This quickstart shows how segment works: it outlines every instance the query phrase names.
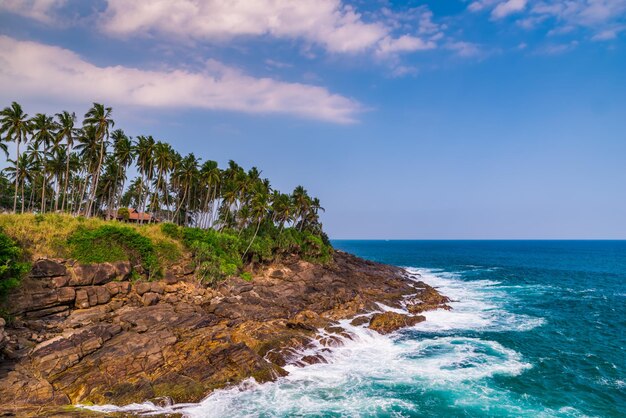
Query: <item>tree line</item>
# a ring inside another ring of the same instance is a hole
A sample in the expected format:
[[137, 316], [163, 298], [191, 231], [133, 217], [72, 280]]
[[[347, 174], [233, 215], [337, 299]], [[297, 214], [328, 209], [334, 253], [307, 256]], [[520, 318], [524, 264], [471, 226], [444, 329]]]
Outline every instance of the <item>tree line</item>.
[[[310, 196], [301, 185], [288, 194], [275, 190], [255, 166], [247, 171], [231, 160], [225, 168], [220, 168], [217, 162], [211, 160], [203, 161], [192, 153], [182, 156], [167, 142], [155, 140], [152, 136], [129, 137], [122, 129], [115, 129], [112, 108], [96, 102], [86, 113], [81, 124], [74, 113], [63, 111], [53, 116], [41, 113], [29, 117], [16, 101], [0, 111], [0, 148], [7, 155], [7, 166], [1, 173], [0, 184], [5, 191], [1, 204], [15, 213], [34, 212], [43, 214], [49, 212], [69, 213], [77, 216], [113, 218], [130, 206], [140, 212], [150, 212], [158, 218], [181, 225], [220, 230], [228, 228], [239, 232], [251, 227], [255, 235], [264, 222], [271, 223], [282, 231], [286, 226], [318, 234], [322, 233], [319, 213], [323, 210], [318, 199]], [[15, 156], [10, 158], [7, 145], [11, 142], [15, 143]], [[128, 180], [133, 165], [138, 176]], [[6, 190], [10, 187], [12, 196], [8, 199]]]

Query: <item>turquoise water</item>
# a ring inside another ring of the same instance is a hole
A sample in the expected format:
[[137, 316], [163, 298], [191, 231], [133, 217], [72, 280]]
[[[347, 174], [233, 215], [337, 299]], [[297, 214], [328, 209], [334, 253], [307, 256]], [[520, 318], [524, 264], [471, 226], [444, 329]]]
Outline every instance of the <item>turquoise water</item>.
[[565, 416], [626, 416], [626, 242], [604, 241], [454, 241], [335, 241], [336, 247], [373, 260], [397, 265], [427, 268], [436, 275], [453, 279], [484, 296], [483, 300], [494, 308], [512, 314], [496, 313], [499, 318], [482, 326], [469, 324], [463, 329], [406, 332], [401, 339], [440, 339], [450, 336], [496, 343], [517, 353], [521, 362], [530, 366], [519, 373], [496, 373], [469, 383], [469, 388], [461, 385], [461, 391], [469, 389], [470, 393], [458, 393], [454, 390], [414, 390], [404, 387], [397, 390], [417, 405], [421, 414], [457, 416], [538, 414]]
[[238, 387], [215, 392], [199, 404], [179, 405], [164, 409], [148, 404], [129, 406], [125, 410], [162, 412], [177, 411], [191, 417], [282, 417], [295, 416], [340, 417], [376, 416], [389, 417], [469, 417], [488, 416], [533, 417], [626, 416], [626, 242], [516, 241], [334, 241], [335, 247], [369, 259], [406, 267], [416, 280], [426, 281], [453, 299], [453, 311], [426, 312], [427, 321], [390, 336], [382, 336], [363, 328], [343, 323], [356, 337], [326, 355], [329, 364], [317, 364], [303, 368], [287, 366], [290, 375], [275, 382], [260, 385], [250, 381]]

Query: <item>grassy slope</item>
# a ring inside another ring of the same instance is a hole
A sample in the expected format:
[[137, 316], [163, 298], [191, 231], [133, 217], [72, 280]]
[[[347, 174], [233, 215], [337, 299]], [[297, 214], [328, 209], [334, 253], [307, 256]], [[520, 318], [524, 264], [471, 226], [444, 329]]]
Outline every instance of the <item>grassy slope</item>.
[[75, 217], [63, 214], [36, 215], [32, 214], [0, 214], [0, 230], [17, 243], [22, 250], [22, 260], [32, 261], [42, 258], [70, 258], [85, 263], [112, 262], [129, 259], [134, 265], [141, 264], [150, 279], [159, 278], [165, 269], [175, 264], [187, 263], [192, 260], [197, 268], [197, 275], [208, 284], [237, 275], [251, 280], [251, 275], [246, 271], [253, 263], [267, 263], [288, 254], [295, 254], [314, 262], [328, 262], [332, 257], [332, 248], [319, 236], [306, 232], [301, 232], [291, 228], [280, 231], [273, 225], [265, 225], [253, 241], [251, 228], [240, 232], [230, 231], [220, 232], [180, 227], [173, 224], [130, 224], [93, 218]]

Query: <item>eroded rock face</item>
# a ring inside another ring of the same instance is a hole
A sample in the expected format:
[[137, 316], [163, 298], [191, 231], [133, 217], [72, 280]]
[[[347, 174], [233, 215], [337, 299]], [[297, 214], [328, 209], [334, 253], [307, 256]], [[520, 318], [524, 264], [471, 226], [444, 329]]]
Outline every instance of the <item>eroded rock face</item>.
[[[250, 376], [261, 382], [287, 374], [283, 368], [288, 363], [303, 366], [325, 361], [322, 354], [300, 355], [301, 349], [318, 343], [330, 350], [353, 337], [335, 322], [378, 310], [377, 301], [399, 309], [407, 295], [416, 295], [410, 305], [441, 307], [448, 301], [427, 285], [405, 280], [401, 269], [366, 261], [338, 251], [332, 263], [325, 266], [311, 264], [295, 258], [258, 269], [252, 283], [233, 277], [213, 289], [203, 287], [182, 268], [166, 274], [163, 282], [127, 282], [131, 272], [130, 264], [109, 264], [86, 266], [57, 263], [65, 268], [64, 275], [55, 276], [64, 270], [50, 263], [41, 263], [37, 276], [28, 280], [8, 307], [16, 314], [14, 324], [5, 327], [6, 338], [0, 325], [0, 349], [4, 343], [5, 360], [0, 364], [0, 400], [10, 399], [11, 404], [0, 401], [0, 412], [9, 411], [26, 417], [35, 409], [82, 402], [125, 404], [164, 397], [178, 403], [198, 401], [214, 389], [235, 384]], [[386, 312], [357, 318], [354, 322], [385, 333], [423, 321], [424, 317]]]

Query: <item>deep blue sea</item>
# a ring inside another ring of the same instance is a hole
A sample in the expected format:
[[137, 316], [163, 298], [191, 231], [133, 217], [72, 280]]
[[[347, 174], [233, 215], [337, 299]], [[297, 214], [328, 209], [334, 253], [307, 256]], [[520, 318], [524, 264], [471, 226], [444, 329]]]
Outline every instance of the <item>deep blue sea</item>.
[[276, 382], [260, 385], [250, 382], [239, 387], [215, 392], [200, 404], [178, 406], [176, 410], [192, 417], [230, 416], [273, 417], [303, 416], [326, 417], [578, 417], [626, 417], [626, 241], [333, 241], [335, 247], [372, 260], [405, 267], [418, 279], [435, 286], [454, 301], [452, 311], [442, 310], [426, 313], [427, 321], [390, 336], [382, 336], [363, 328], [344, 323], [357, 337], [326, 356], [329, 363], [289, 369], [290, 375]]

